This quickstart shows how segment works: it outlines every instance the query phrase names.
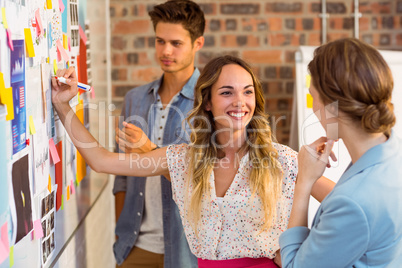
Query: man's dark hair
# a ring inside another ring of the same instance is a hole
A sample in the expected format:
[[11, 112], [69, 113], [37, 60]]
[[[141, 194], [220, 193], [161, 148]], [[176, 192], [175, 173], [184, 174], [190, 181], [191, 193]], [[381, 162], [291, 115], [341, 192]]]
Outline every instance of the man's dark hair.
[[199, 5], [189, 0], [171, 0], [161, 4], [154, 6], [153, 10], [149, 11], [149, 15], [152, 21], [154, 29], [155, 30], [158, 23], [161, 22], [178, 24], [180, 23], [183, 27], [183, 28], [189, 32], [193, 43], [198, 37], [203, 36], [204, 31], [205, 27], [205, 21], [204, 14]]

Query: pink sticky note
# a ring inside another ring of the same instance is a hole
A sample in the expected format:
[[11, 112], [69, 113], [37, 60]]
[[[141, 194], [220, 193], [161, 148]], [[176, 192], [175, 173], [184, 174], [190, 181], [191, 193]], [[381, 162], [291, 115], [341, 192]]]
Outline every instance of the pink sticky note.
[[35, 12], [36, 24], [37, 30], [37, 34], [38, 36], [42, 36], [44, 32], [41, 19], [40, 15], [40, 11], [38, 8]]
[[92, 100], [93, 99], [95, 98], [95, 92], [93, 87], [91, 87], [90, 92]]
[[60, 160], [57, 150], [54, 143], [53, 138], [49, 139], [49, 148], [50, 152], [53, 162], [53, 164], [56, 164], [61, 161]]
[[80, 38], [83, 40], [84, 44], [87, 42], [87, 38], [84, 31], [80, 25], [79, 28]]
[[59, 8], [61, 13], [63, 13], [63, 12], [65, 8], [65, 7], [62, 0], [59, 0]]
[[8, 238], [8, 226], [6, 221], [1, 228], [0, 239], [0, 263], [2, 263], [9, 255], [9, 250], [10, 250]]
[[57, 49], [57, 62], [60, 62], [61, 60], [61, 54], [58, 48]]
[[75, 188], [73, 180], [71, 180], [70, 188], [71, 190], [71, 194], [75, 194]]
[[71, 39], [72, 38], [68, 37], [68, 46], [70, 52], [71, 50]]
[[11, 32], [10, 28], [8, 28], [6, 29], [8, 44], [11, 50], [14, 51], [14, 49], [11, 36], [12, 36], [11, 33]]
[[44, 236], [42, 227], [40, 219], [34, 221], [34, 225], [35, 239], [38, 239], [43, 237]]
[[58, 50], [65, 61], [69, 61], [70, 59], [69, 55], [68, 55], [66, 50], [64, 48], [60, 40], [57, 40], [56, 42], [57, 50]]

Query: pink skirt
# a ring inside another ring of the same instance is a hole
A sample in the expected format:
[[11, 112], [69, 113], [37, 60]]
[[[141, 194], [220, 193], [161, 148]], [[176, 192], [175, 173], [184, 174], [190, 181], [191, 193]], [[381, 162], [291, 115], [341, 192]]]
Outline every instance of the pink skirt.
[[273, 259], [265, 258], [244, 258], [224, 260], [206, 260], [198, 258], [198, 268], [277, 268], [278, 266], [274, 263]]

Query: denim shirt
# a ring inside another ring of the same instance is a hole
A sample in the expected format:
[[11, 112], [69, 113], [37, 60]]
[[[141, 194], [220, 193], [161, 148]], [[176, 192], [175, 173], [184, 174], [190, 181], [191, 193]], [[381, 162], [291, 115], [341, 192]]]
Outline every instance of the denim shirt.
[[[113, 247], [116, 261], [119, 265], [125, 260], [134, 246], [138, 237], [144, 211], [145, 189], [146, 178], [142, 177], [136, 177], [116, 176], [114, 184], [113, 193], [124, 191], [126, 192], [124, 206], [116, 225], [115, 233], [118, 238]], [[197, 260], [190, 250], [183, 229], [178, 209], [172, 198], [172, 192], [171, 183], [161, 175], [164, 244], [165, 248], [164, 263], [164, 268], [197, 267]], [[146, 85], [135, 88], [129, 91], [126, 95], [122, 111], [122, 115], [125, 121], [134, 124], [142, 129], [150, 138], [154, 121], [158, 90], [161, 84], [163, 77]], [[189, 134], [188, 131], [183, 129], [183, 120], [187, 117], [187, 113], [193, 108], [194, 100], [194, 88], [200, 74], [199, 70], [195, 69], [191, 77], [174, 100], [172, 102], [163, 136], [163, 145], [188, 143]]]

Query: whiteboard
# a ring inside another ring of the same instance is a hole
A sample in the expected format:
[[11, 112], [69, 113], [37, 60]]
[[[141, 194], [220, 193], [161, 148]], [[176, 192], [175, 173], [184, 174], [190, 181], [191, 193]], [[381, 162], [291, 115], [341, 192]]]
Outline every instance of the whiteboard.
[[[298, 122], [291, 125], [295, 126], [291, 130], [291, 134], [297, 135], [298, 150], [302, 146], [311, 143], [322, 136], [326, 136], [325, 131], [319, 122], [312, 109], [307, 107], [307, 95], [309, 92], [306, 81], [309, 74], [307, 66], [313, 58], [315, 47], [309, 46], [301, 46], [295, 55], [296, 67], [296, 79], [295, 84], [296, 88], [294, 98], [295, 110], [297, 115], [292, 118]], [[389, 66], [393, 75], [394, 81], [394, 87], [392, 100], [396, 117], [396, 124], [393, 129], [397, 136], [402, 137], [402, 52], [396, 51], [380, 51], [379, 51]], [[350, 155], [341, 139], [339, 142], [335, 144], [333, 150], [337, 157], [337, 162], [331, 162], [332, 167], [324, 172], [324, 176], [336, 182], [337, 182], [351, 161]], [[310, 198], [309, 221], [310, 224], [318, 208], [319, 204], [314, 198]]]

